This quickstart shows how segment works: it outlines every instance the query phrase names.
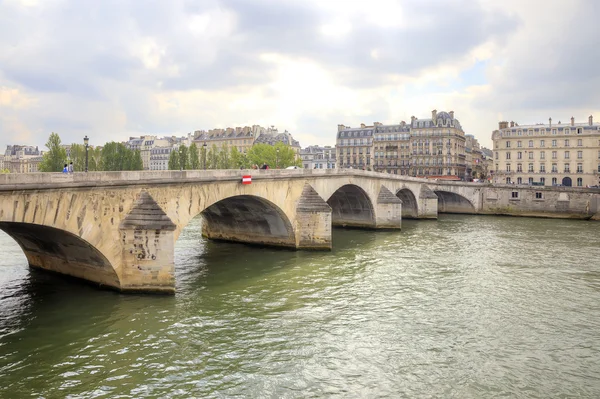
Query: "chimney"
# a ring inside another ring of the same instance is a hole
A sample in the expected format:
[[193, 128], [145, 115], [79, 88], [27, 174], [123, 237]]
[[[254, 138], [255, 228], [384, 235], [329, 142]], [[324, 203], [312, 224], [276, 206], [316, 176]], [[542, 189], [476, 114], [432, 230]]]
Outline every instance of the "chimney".
[[360, 126], [361, 128], [365, 128], [367, 126], [363, 123], [361, 123]]
[[550, 116], [549, 121], [549, 127], [551, 127], [552, 119]]
[[508, 122], [506, 121], [502, 121], [500, 122], [499, 123], [499, 130], [508, 128]]
[[415, 123], [413, 122], [417, 119], [413, 116], [411, 116], [411, 125]]
[[589, 125], [592, 126], [593, 124], [593, 117], [591, 114], [588, 119]]
[[434, 124], [436, 124], [437, 116], [437, 110], [434, 109], [432, 112], [432, 119], [434, 122]]
[[512, 122], [511, 120], [510, 125], [511, 128], [515, 126], [515, 124], [513, 120]]
[[342, 124], [338, 124], [338, 132], [344, 130], [345, 128], [346, 127]]
[[451, 119], [454, 120], [454, 111], [450, 111], [449, 114]]
[[575, 123], [574, 117], [571, 117], [571, 126], [574, 126], [574, 121]]

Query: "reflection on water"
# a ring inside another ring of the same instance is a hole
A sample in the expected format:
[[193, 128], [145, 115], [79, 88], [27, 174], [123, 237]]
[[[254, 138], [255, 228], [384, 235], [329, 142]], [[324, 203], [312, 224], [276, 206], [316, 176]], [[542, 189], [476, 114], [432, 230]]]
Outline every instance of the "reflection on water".
[[600, 224], [579, 221], [444, 215], [439, 221], [405, 221], [401, 232], [334, 230], [333, 252], [300, 252], [203, 241], [198, 223], [192, 223], [178, 240], [176, 252], [177, 293], [174, 297], [122, 295], [28, 268], [19, 247], [8, 236], [0, 235], [0, 397], [287, 397], [584, 397], [600, 396]]

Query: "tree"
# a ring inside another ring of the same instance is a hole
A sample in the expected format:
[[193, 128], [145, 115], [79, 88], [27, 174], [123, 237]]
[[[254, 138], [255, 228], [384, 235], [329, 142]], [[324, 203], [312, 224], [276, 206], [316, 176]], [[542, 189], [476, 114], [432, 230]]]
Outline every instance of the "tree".
[[[85, 146], [81, 144], [71, 144], [70, 160], [73, 164], [74, 171], [85, 171], [85, 161], [86, 153]], [[89, 161], [89, 152], [90, 148], [88, 146], [88, 163]], [[89, 171], [89, 164], [88, 169]]]
[[195, 143], [192, 143], [189, 149], [189, 157], [190, 169], [195, 170], [200, 169], [200, 165], [199, 154], [198, 149]]
[[180, 161], [180, 165], [184, 170], [190, 169], [189, 154], [188, 147], [183, 144], [181, 144], [179, 148], [180, 156], [179, 155]]
[[98, 147], [91, 147], [91, 145], [88, 149], [88, 171], [96, 171], [100, 170], [101, 160], [102, 149]]
[[218, 164], [217, 168], [220, 169], [230, 169], [230, 162], [229, 151], [225, 144], [223, 144], [219, 152], [218, 159]]
[[207, 150], [205, 145], [203, 145], [201, 149], [201, 153], [202, 167], [204, 169], [206, 169], [207, 165]]
[[168, 165], [169, 170], [179, 170], [180, 168], [179, 152], [175, 149], [173, 149], [170, 154]]
[[10, 173], [10, 170], [6, 168], [5, 169], [1, 169], [0, 172], [0, 174], [6, 174]]
[[140, 150], [135, 150], [131, 159], [131, 163], [128, 168], [124, 170], [143, 170], [143, 161], [141, 157], [141, 153]]
[[143, 170], [143, 163], [139, 151], [134, 151], [127, 148], [121, 143], [109, 142], [102, 148], [100, 165], [99, 169], [106, 171]]
[[218, 169], [219, 152], [218, 148], [214, 143], [208, 152], [206, 163], [207, 169]]
[[[256, 144], [249, 150], [248, 157], [251, 163], [260, 166], [264, 163], [268, 164], [270, 168], [285, 168], [289, 166], [301, 166], [301, 160], [296, 158], [296, 154], [293, 148], [281, 142], [278, 142], [273, 146], [266, 144]], [[276, 152], [278, 148], [280, 152]]]
[[66, 150], [61, 145], [61, 139], [57, 133], [52, 132], [46, 144], [48, 151], [44, 153], [42, 161], [40, 163], [38, 170], [42, 172], [58, 172], [62, 171], [65, 163], [67, 163], [67, 157]]

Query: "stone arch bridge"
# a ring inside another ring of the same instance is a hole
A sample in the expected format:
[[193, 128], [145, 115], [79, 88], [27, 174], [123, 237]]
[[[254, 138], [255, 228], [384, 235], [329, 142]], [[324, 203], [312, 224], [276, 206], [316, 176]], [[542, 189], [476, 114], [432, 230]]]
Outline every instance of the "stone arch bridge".
[[[180, 233], [191, 220], [199, 215], [203, 218], [203, 234], [206, 238], [302, 249], [331, 249], [331, 226], [344, 226], [374, 229], [401, 229], [401, 218], [436, 219], [438, 211], [464, 213], [485, 213], [486, 190], [482, 185], [449, 183], [354, 170], [286, 170], [250, 171], [228, 170], [224, 171], [182, 171], [102, 172], [97, 173], [0, 175], [0, 228], [12, 237], [22, 248], [31, 266], [73, 276], [126, 292], [174, 292], [174, 245]], [[252, 175], [252, 184], [242, 184], [241, 175]]]

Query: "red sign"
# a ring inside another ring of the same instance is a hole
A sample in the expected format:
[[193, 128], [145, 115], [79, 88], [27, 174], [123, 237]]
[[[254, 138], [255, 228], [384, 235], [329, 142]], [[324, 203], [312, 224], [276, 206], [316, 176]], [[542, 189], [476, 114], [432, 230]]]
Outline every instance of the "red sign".
[[242, 176], [242, 184], [251, 184], [251, 176], [249, 175], [246, 175]]

